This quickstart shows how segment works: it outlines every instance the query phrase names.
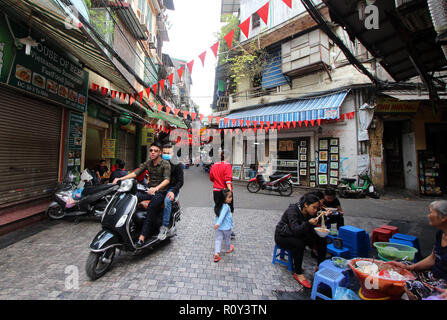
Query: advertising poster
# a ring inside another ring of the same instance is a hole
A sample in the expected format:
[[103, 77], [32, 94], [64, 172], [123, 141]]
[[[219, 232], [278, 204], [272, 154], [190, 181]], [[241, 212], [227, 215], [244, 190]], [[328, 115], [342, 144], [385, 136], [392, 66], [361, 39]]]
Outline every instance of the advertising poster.
[[70, 112], [69, 123], [69, 132], [68, 143], [68, 158], [67, 167], [68, 171], [72, 171], [75, 169], [79, 172], [81, 172], [81, 163], [82, 149], [83, 127], [83, 123], [84, 119], [83, 114], [76, 113], [74, 112]]

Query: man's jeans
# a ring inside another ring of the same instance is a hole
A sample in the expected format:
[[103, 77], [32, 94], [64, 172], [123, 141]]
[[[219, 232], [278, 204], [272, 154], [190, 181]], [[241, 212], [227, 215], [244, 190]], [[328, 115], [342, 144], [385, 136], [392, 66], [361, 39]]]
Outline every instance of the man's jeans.
[[[164, 207], [162, 219], [162, 225], [163, 225], [167, 227], [169, 226], [171, 212], [172, 210], [172, 205], [173, 201], [172, 201], [166, 196], [164, 199]], [[168, 194], [170, 192], [174, 192], [172, 190], [168, 190]], [[174, 193], [174, 199], [178, 194]]]
[[156, 234], [157, 225], [156, 227], [157, 216], [159, 216], [160, 209], [167, 192], [159, 191], [154, 194], [155, 195], [150, 195], [146, 193], [138, 192], [137, 194], [138, 202], [146, 200], [151, 200], [151, 201], [147, 209], [147, 215], [145, 220], [143, 226], [141, 234], [146, 238], [151, 234]]

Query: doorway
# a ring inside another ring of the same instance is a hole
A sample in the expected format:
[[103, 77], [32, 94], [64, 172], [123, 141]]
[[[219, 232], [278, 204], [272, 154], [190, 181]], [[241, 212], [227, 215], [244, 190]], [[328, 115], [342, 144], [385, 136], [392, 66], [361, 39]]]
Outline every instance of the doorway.
[[384, 154], [386, 174], [386, 186], [394, 188], [405, 188], [404, 172], [403, 167], [402, 144], [402, 139], [403, 121], [384, 121], [384, 131], [383, 138]]

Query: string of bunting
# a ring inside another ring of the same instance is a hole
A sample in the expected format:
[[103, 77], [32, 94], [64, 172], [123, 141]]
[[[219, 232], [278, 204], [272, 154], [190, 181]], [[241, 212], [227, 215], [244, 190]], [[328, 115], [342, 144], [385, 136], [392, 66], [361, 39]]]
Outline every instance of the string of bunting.
[[[319, 125], [330, 122], [353, 118], [355, 114], [353, 112], [340, 115], [340, 119], [329, 120], [323, 119], [299, 121], [278, 122], [269, 123], [260, 121], [258, 129], [256, 121], [245, 121], [245, 126], [243, 120], [231, 119], [233, 126], [239, 121], [240, 127], [246, 127], [242, 131], [253, 129], [256, 133], [256, 130], [266, 130], [266, 133], [271, 128], [282, 130], [288, 130], [292, 125], [294, 129], [297, 125], [300, 127], [314, 126], [316, 122]], [[159, 87], [163, 93], [165, 87], [169, 82], [171, 89], [173, 85], [174, 73], [170, 73], [167, 78], [159, 80], [158, 82], [136, 94], [131, 94], [113, 90], [100, 86], [94, 83], [92, 85], [92, 91], [101, 91], [102, 95], [109, 93], [114, 100], [117, 97], [124, 103], [128, 97], [128, 103], [131, 105], [138, 100], [142, 102], [145, 92], [148, 99], [152, 90], [155, 95]], [[198, 118], [202, 122], [205, 116], [200, 113], [195, 113], [158, 104], [155, 108], [153, 103], [149, 101], [149, 105], [160, 113], [164, 110], [168, 115], [172, 113], [173, 115], [178, 116], [181, 111], [184, 119], [190, 119], [193, 121]], [[262, 21], [267, 25], [270, 6], [270, 1], [269, 1], [256, 11]], [[192, 75], [194, 64], [194, 59], [189, 62], [180, 66], [177, 71], [180, 82], [186, 66]], [[247, 19], [238, 26], [243, 33], [248, 39], [248, 37], [252, 14]], [[235, 28], [224, 36], [224, 39], [231, 51], [235, 30]], [[222, 118], [226, 126], [230, 119], [216, 116], [208, 116], [208, 123], [212, 123], [214, 119], [218, 125]], [[210, 48], [216, 59], [217, 58], [220, 41], [218, 41], [210, 47]], [[204, 67], [207, 51], [207, 49], [198, 56]], [[233, 133], [233, 130], [239, 131], [239, 129], [216, 129], [220, 132], [224, 130], [225, 135], [229, 132]], [[292, 9], [292, 0], [282, 0], [283, 3]], [[159, 131], [164, 131], [169, 129], [153, 127]]]

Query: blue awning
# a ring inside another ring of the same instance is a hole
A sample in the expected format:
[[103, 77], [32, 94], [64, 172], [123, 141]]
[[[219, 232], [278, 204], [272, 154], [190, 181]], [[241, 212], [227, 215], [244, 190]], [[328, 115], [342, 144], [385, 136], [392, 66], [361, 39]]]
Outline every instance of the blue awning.
[[231, 119], [236, 119], [246, 121], [253, 121], [276, 122], [299, 121], [323, 119], [335, 119], [340, 117], [340, 107], [342, 104], [349, 91], [349, 90], [315, 97], [296, 100], [292, 102], [284, 102], [249, 110], [232, 113], [225, 117], [231, 120], [225, 125], [224, 119], [219, 122], [219, 128], [240, 127], [240, 124], [238, 120], [233, 126]]

